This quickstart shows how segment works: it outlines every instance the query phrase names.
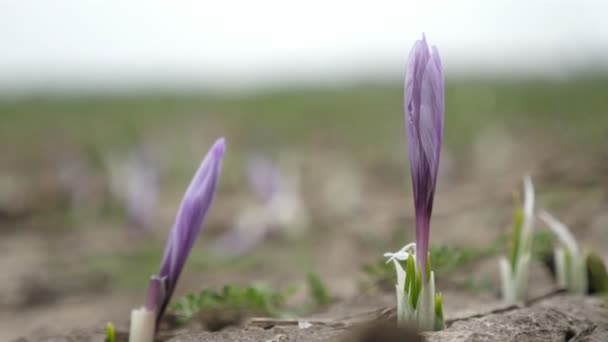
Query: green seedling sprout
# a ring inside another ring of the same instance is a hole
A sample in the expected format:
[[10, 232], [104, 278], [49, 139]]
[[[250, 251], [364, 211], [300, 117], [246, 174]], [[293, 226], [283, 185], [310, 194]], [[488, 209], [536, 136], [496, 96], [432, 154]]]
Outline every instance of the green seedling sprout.
[[587, 254], [580, 249], [576, 240], [567, 226], [558, 220], [546, 211], [540, 211], [539, 217], [551, 230], [555, 235], [560, 243], [554, 250], [554, 261], [557, 281], [559, 286], [575, 294], [585, 294], [588, 288], [587, 267], [586, 262], [587, 258]]
[[513, 232], [509, 257], [501, 257], [499, 261], [502, 295], [504, 302], [512, 304], [524, 301], [527, 295], [529, 267], [531, 256], [533, 237], [534, 209], [534, 189], [531, 177], [527, 176], [524, 179], [524, 200], [523, 207], [517, 205], [515, 209], [514, 216]]
[[106, 337], [105, 342], [116, 342], [115, 329], [112, 323], [110, 322], [108, 322], [106, 326]]

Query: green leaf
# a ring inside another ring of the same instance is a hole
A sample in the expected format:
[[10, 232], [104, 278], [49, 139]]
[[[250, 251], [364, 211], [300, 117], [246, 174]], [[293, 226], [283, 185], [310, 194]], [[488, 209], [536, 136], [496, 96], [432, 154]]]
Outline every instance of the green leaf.
[[410, 297], [411, 298], [413, 291], [413, 285], [416, 274], [416, 268], [413, 254], [409, 253], [408, 254], [408, 258], [406, 264], [405, 270], [406, 274], [405, 283], [404, 289]]
[[514, 215], [513, 220], [513, 229], [511, 251], [510, 259], [513, 272], [515, 271], [519, 255], [518, 255], [522, 237], [523, 221], [523, 212], [520, 201], [518, 195], [514, 195], [515, 207]]
[[435, 296], [435, 303], [434, 307], [435, 315], [435, 325], [434, 327], [435, 331], [441, 330], [445, 328], [444, 322], [444, 318], [442, 304], [442, 294], [440, 293], [436, 293]]
[[587, 257], [586, 261], [589, 278], [589, 287], [592, 293], [608, 293], [608, 273], [605, 265], [601, 257], [594, 253], [590, 253]]
[[412, 284], [412, 287], [410, 295], [410, 304], [413, 309], [416, 309], [422, 288], [422, 277], [420, 272], [419, 272], [414, 271], [414, 280]]

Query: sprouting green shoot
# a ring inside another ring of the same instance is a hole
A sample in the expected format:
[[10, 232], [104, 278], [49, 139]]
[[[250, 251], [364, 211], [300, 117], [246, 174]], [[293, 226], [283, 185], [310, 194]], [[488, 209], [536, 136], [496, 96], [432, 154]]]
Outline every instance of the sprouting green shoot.
[[[442, 297], [435, 292], [435, 283], [433, 273], [427, 269], [417, 269], [414, 255], [409, 251], [403, 263], [394, 264], [398, 274], [397, 284], [396, 285], [400, 292], [398, 295], [397, 318], [399, 323], [403, 323], [412, 320], [421, 325], [424, 329], [435, 330], [443, 326], [443, 320]], [[422, 277], [428, 277], [427, 281]], [[430, 266], [430, 259], [428, 263]]]
[[405, 270], [406, 272], [405, 284], [404, 288], [409, 292], [413, 292], [409, 290], [413, 287], [412, 283], [413, 284], [414, 279], [411, 275], [415, 274], [415, 263], [413, 255], [410, 253], [406, 262], [406, 266]]
[[435, 327], [434, 327], [436, 331], [444, 329], [444, 318], [442, 304], [442, 294], [440, 293], [436, 293], [435, 296], [435, 307], [434, 305], [435, 313]]
[[198, 314], [215, 311], [236, 311], [252, 315], [279, 316], [282, 308], [285, 304], [287, 298], [293, 294], [295, 290], [291, 289], [283, 291], [273, 291], [264, 287], [259, 286], [241, 287], [233, 285], [227, 285], [220, 291], [214, 291], [206, 288], [197, 294], [190, 294], [178, 300], [170, 306], [172, 310], [185, 321]]
[[[412, 309], [416, 309], [419, 301], [420, 295], [422, 291], [422, 275], [421, 273], [414, 270], [414, 273], [407, 274], [409, 278], [410, 277], [414, 274], [413, 279], [411, 290], [410, 288], [411, 294], [411, 299]], [[413, 258], [412, 256], [412, 260], [413, 262]]]
[[589, 286], [592, 293], [608, 293], [608, 273], [605, 265], [601, 257], [594, 253], [590, 253], [586, 259], [587, 268], [589, 275]]
[[106, 337], [105, 341], [108, 342], [116, 342], [115, 329], [112, 323], [110, 322], [108, 322], [106, 326]]
[[325, 306], [331, 302], [331, 297], [327, 288], [322, 281], [319, 275], [313, 272], [308, 273], [307, 280], [310, 293], [317, 306]]
[[409, 253], [408, 258], [406, 262], [406, 266], [405, 271], [406, 272], [405, 283], [404, 289], [409, 297], [409, 301], [413, 309], [417, 309], [416, 308], [418, 301], [422, 288], [422, 278], [420, 272], [416, 272], [416, 267], [414, 257], [412, 253]]

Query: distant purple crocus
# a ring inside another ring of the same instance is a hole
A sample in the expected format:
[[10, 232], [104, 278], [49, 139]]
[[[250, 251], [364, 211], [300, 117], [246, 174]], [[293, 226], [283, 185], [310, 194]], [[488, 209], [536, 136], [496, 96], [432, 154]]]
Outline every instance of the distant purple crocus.
[[284, 182], [280, 173], [274, 163], [266, 157], [260, 156], [254, 156], [248, 159], [246, 167], [247, 176], [250, 184], [254, 192], [262, 201], [267, 202], [271, 200], [283, 186]]
[[155, 159], [154, 152], [149, 146], [139, 146], [131, 152], [128, 162], [128, 180], [125, 198], [126, 202], [125, 205], [130, 225], [134, 229], [139, 232], [150, 231], [154, 223], [155, 214], [157, 210], [159, 187], [159, 177], [158, 164]]
[[149, 311], [156, 311], [156, 323], [157, 327], [175, 289], [177, 282], [187, 258], [200, 231], [207, 213], [211, 206], [220, 176], [223, 157], [225, 149], [225, 142], [223, 138], [216, 141], [202, 162], [197, 172], [191, 182], [185, 194], [177, 214], [176, 219], [167, 241], [159, 275], [153, 277], [150, 281], [145, 307]]
[[429, 49], [424, 34], [421, 40], [417, 40], [410, 54], [405, 83], [405, 118], [409, 150], [409, 156], [415, 206], [416, 228], [416, 258], [419, 266], [422, 270], [426, 269], [430, 231], [430, 223], [437, 178], [444, 123], [444, 77], [439, 55], [435, 45]]

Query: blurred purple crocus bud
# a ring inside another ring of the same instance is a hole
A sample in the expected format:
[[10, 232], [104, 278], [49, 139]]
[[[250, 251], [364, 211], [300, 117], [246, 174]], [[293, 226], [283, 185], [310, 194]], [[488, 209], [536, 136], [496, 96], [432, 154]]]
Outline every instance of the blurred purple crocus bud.
[[156, 323], [157, 327], [175, 289], [177, 282], [187, 258], [200, 231], [204, 220], [211, 206], [219, 180], [225, 147], [225, 142], [223, 138], [215, 142], [203, 161], [188, 188], [182, 201], [174, 224], [167, 241], [159, 275], [152, 278], [150, 282], [146, 303], [146, 309], [156, 311]]
[[415, 206], [416, 228], [416, 259], [421, 270], [426, 270], [430, 231], [430, 223], [437, 178], [441, 146], [443, 137], [444, 115], [444, 77], [440, 59], [436, 46], [429, 48], [424, 36], [416, 42], [410, 54], [405, 83], [405, 117], [407, 136], [409, 148], [409, 156]]
[[148, 231], [152, 229], [157, 208], [159, 188], [159, 179], [158, 164], [155, 160], [153, 152], [149, 147], [141, 146], [132, 152], [128, 162], [128, 180], [125, 199], [126, 201], [125, 205], [129, 220], [130, 226], [138, 231]]
[[166, 277], [152, 276], [149, 283], [148, 288], [145, 305], [146, 310], [151, 311], [156, 311], [159, 305], [163, 300], [165, 295], [166, 283]]
[[277, 193], [282, 187], [284, 182], [278, 170], [271, 160], [260, 156], [254, 156], [247, 160], [246, 171], [249, 182], [256, 195], [264, 202], [269, 202]]

